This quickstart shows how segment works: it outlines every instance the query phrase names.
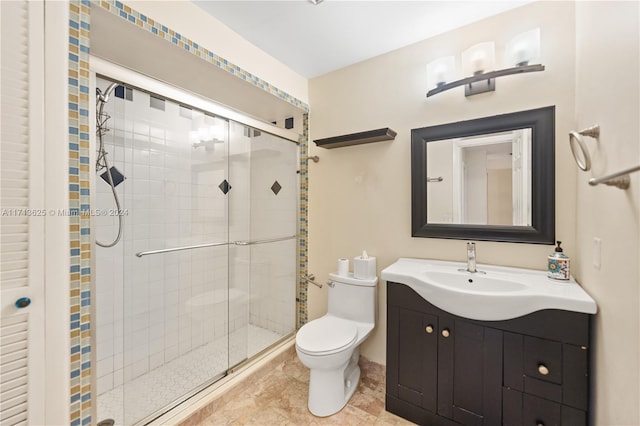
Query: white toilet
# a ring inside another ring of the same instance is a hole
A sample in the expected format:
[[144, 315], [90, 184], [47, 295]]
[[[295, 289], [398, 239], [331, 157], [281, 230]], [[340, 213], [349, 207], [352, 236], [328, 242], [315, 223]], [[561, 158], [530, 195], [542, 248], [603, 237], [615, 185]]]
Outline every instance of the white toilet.
[[311, 370], [310, 375], [308, 406], [311, 413], [320, 417], [329, 416], [341, 410], [350, 399], [358, 385], [360, 376], [359, 359], [359, 346], [369, 335], [375, 326], [377, 309], [377, 277], [369, 279], [356, 279], [351, 272], [346, 277], [335, 274], [328, 274], [333, 286], [329, 286], [328, 314], [302, 326], [296, 336], [296, 351], [301, 362]]

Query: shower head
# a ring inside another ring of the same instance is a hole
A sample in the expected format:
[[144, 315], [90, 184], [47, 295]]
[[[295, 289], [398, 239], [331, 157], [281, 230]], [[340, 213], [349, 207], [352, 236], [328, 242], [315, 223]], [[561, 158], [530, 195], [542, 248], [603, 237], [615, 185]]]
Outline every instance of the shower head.
[[[113, 166], [99, 176], [108, 184], [111, 185], [111, 182], [113, 182], [113, 186], [115, 187], [122, 183], [126, 178], [115, 166]], [[111, 176], [108, 175], [111, 174]]]

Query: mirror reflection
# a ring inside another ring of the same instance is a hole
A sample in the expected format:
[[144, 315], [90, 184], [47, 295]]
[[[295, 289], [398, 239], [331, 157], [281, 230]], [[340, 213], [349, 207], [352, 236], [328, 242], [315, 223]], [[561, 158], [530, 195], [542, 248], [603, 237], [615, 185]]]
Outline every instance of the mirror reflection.
[[504, 132], [499, 132], [435, 141], [427, 143], [427, 181], [426, 190], [428, 223], [468, 224], [478, 225], [531, 226], [531, 142], [532, 134], [531, 127]]

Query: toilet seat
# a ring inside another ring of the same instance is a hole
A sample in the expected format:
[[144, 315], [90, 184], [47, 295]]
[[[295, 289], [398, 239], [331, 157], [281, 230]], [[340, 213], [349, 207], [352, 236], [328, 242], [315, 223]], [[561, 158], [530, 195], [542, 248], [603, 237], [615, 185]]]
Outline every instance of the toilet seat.
[[316, 356], [330, 355], [341, 351], [353, 345], [357, 339], [358, 332], [356, 324], [351, 321], [327, 315], [321, 318], [312, 321], [304, 325], [296, 334], [296, 345], [299, 350], [309, 355]]

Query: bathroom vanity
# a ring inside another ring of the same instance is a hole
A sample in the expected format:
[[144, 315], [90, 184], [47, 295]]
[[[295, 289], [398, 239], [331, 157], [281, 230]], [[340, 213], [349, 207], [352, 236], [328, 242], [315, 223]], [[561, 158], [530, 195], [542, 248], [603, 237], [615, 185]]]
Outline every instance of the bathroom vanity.
[[[411, 278], [411, 274], [425, 278], [424, 267], [421, 275], [416, 270], [404, 277], [392, 269], [398, 262], [382, 272], [383, 279], [387, 275], [387, 331], [386, 410], [419, 424], [447, 425], [557, 425], [574, 426], [587, 424], [589, 404], [589, 377], [590, 313], [595, 313], [595, 301], [591, 307], [585, 303], [580, 312], [555, 308], [538, 310], [513, 318], [488, 320], [467, 318], [437, 307], [425, 299], [444, 290], [437, 288], [441, 283], [419, 287], [422, 283]], [[500, 316], [501, 305], [511, 298], [504, 289], [473, 288], [474, 282], [482, 278], [453, 267], [450, 278], [465, 277], [471, 290], [456, 290], [454, 295], [461, 309], [477, 303], [493, 304], [494, 313], [478, 314], [470, 307], [471, 316]], [[478, 302], [478, 293], [489, 292], [493, 301]], [[439, 269], [462, 264], [436, 261]], [[572, 282], [578, 289], [566, 287], [565, 292], [582, 291], [576, 283]], [[485, 276], [495, 276], [502, 272], [492, 269]]]

